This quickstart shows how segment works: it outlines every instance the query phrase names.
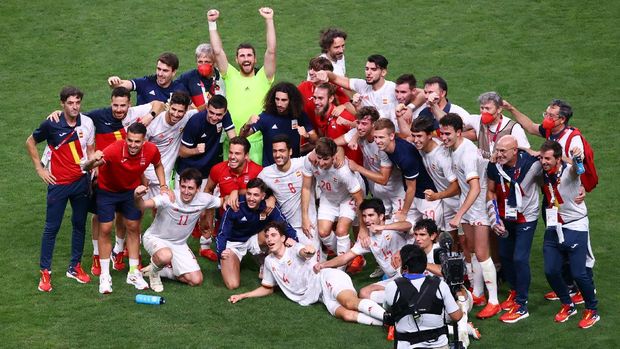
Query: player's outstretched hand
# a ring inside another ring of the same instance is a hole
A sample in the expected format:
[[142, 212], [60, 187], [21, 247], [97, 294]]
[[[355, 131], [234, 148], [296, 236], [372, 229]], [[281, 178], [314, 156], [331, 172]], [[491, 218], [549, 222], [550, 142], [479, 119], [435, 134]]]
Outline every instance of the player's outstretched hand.
[[228, 301], [233, 304], [234, 304], [245, 298], [243, 295], [244, 294], [236, 294], [238, 295], [233, 295], [229, 297]]
[[48, 120], [55, 121], [53, 122], [58, 123], [60, 119], [61, 111], [59, 110], [57, 110], [52, 112], [45, 118]]
[[214, 22], [218, 20], [220, 14], [218, 10], [214, 9], [211, 9], [207, 11], [207, 18], [209, 22]]
[[120, 77], [116, 76], [110, 76], [107, 81], [110, 87], [116, 87], [121, 84], [122, 80]]
[[263, 7], [258, 10], [260, 15], [264, 18], [267, 19], [273, 19], [274, 13], [273, 9], [268, 7]]

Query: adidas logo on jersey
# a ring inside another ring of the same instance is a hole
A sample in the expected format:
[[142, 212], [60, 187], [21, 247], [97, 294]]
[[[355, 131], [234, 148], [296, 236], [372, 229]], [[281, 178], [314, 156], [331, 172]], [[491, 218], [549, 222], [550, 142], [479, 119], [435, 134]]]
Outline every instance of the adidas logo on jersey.
[[247, 218], [245, 217], [246, 216], [242, 217], [241, 221], [243, 222], [247, 222]]
[[274, 124], [272, 127], [272, 129], [278, 129], [277, 125]]
[[204, 133], [200, 136], [202, 137], [206, 137], [206, 134]]
[[154, 96], [155, 95], [155, 91], [153, 90], [152, 89], [149, 93], [149, 94]]

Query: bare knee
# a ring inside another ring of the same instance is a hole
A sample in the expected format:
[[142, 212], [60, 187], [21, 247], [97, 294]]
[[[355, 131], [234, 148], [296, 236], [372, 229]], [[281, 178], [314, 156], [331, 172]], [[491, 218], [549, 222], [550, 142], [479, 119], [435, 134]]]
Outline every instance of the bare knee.
[[201, 272], [199, 271], [194, 271], [196, 272], [191, 272], [183, 275], [183, 281], [190, 286], [198, 286], [202, 284], [203, 280], [203, 276]]
[[153, 262], [158, 266], [162, 267], [167, 265], [171, 263], [173, 255], [171, 249], [166, 247], [157, 251], [153, 256]]

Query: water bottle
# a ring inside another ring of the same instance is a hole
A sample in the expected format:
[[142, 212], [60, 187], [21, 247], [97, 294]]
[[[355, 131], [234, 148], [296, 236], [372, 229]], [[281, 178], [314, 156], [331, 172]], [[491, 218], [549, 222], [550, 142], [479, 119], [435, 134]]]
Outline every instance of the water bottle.
[[139, 304], [149, 304], [154, 305], [165, 304], [165, 300], [163, 297], [159, 296], [155, 296], [143, 294], [137, 294], [135, 298], [135, 302]]
[[584, 167], [583, 160], [581, 157], [582, 156], [577, 156], [573, 157], [573, 163], [576, 168], [576, 172], [579, 176], [580, 175], [586, 172]]

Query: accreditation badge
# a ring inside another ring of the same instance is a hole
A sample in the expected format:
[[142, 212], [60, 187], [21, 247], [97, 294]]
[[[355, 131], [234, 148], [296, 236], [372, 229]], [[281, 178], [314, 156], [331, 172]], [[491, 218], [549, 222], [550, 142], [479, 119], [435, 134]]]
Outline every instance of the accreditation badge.
[[506, 198], [505, 201], [505, 219], [511, 221], [516, 221], [517, 219], [517, 208], [508, 204], [508, 200]]
[[551, 208], [547, 208], [545, 212], [546, 212], [546, 219], [547, 227], [554, 227], [558, 225], [558, 211], [557, 207], [553, 207]]

